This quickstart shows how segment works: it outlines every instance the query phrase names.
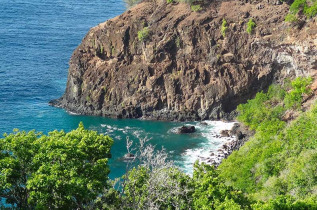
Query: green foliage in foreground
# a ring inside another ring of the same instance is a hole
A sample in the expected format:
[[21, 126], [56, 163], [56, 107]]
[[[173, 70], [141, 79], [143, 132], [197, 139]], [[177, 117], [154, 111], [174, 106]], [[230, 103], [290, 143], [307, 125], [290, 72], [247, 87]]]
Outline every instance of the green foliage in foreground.
[[148, 209], [152, 206], [156, 206], [160, 209], [169, 209], [176, 206], [176, 209], [190, 209], [191, 203], [190, 197], [192, 189], [193, 183], [189, 176], [182, 172], [176, 168], [171, 167], [167, 168], [157, 168], [152, 171], [148, 168], [143, 166], [139, 166], [138, 168], [134, 168], [128, 173], [126, 177], [127, 181], [124, 187], [124, 191], [125, 195], [123, 198], [125, 202], [128, 207], [127, 209]]
[[[55, 131], [45, 135], [32, 131], [28, 133], [16, 131], [0, 140], [0, 197], [6, 198], [7, 203], [16, 205], [20, 209], [120, 209], [128, 210], [137, 209], [202, 209], [206, 210], [219, 209], [225, 210], [246, 209], [266, 210], [283, 209], [317, 209], [317, 104], [311, 107], [309, 111], [301, 113], [300, 106], [304, 96], [310, 93], [311, 78], [298, 78], [291, 82], [286, 82], [283, 87], [275, 85], [271, 86], [266, 93], [261, 92], [257, 94], [255, 98], [238, 107], [239, 115], [238, 119], [256, 131], [256, 135], [237, 151], [233, 152], [216, 170], [213, 166], [195, 163], [192, 177], [181, 171], [168, 161], [166, 150], [156, 151], [153, 146], [145, 144], [146, 140], [140, 140], [139, 150], [134, 153], [137, 160], [127, 173], [111, 187], [108, 178], [109, 171], [108, 162], [110, 155], [110, 148], [113, 142], [109, 137], [98, 134], [94, 131], [85, 130], [82, 124], [75, 130], [68, 133]], [[300, 113], [299, 118], [288, 124], [282, 120], [284, 115], [290, 111]], [[127, 151], [132, 151], [131, 146], [134, 142], [127, 140]]]
[[193, 205], [194, 209], [249, 209], [250, 202], [241, 191], [236, 190], [232, 187], [226, 185], [223, 179], [219, 178], [218, 171], [212, 166], [207, 165], [203, 164], [201, 165], [195, 164], [194, 169], [193, 179], [195, 184], [194, 188], [193, 201]]
[[128, 173], [124, 187], [124, 195], [121, 202], [127, 207], [122, 209], [151, 209], [157, 207], [153, 209], [233, 209], [250, 208], [250, 201], [246, 198], [242, 192], [225, 185], [223, 180], [218, 177], [218, 172], [211, 166], [204, 164], [200, 165], [196, 163], [194, 167], [194, 174], [192, 178], [174, 167], [166, 168], [157, 168], [151, 171], [150, 169], [142, 166], [133, 169]]
[[242, 192], [224, 184], [224, 180], [218, 177], [218, 172], [211, 166], [195, 164], [195, 171], [192, 178], [175, 167], [172, 163], [166, 161], [167, 153], [163, 151], [155, 153], [154, 146], [144, 146], [145, 140], [142, 144], [140, 152], [135, 152], [139, 160], [139, 165], [132, 168], [119, 181], [119, 191], [110, 186], [108, 160], [110, 156], [110, 148], [113, 142], [109, 137], [98, 134], [94, 131], [85, 130], [81, 123], [78, 128], [68, 133], [56, 131], [51, 132], [47, 135], [33, 131], [27, 133], [16, 131], [0, 140], [0, 198], [6, 198], [7, 204], [15, 205], [19, 209], [132, 209], [238, 209], [250, 206], [250, 202]]
[[[289, 107], [299, 113], [299, 106], [302, 99], [305, 94], [310, 93], [307, 87], [311, 82], [311, 78], [298, 78], [291, 83], [291, 88], [275, 86], [271, 86], [267, 93], [259, 92], [253, 100], [249, 100], [247, 104], [243, 104], [238, 107], [239, 115], [238, 119], [256, 131], [256, 135], [238, 151], [233, 152], [220, 166], [220, 177], [226, 180], [227, 184], [231, 185], [247, 193], [252, 197], [257, 200], [267, 201], [271, 199], [275, 199], [275, 201], [265, 205], [270, 206], [278, 205], [276, 199], [278, 199], [286, 205], [299, 205], [312, 203], [316, 203], [317, 193], [317, 119], [317, 106], [312, 106], [310, 111], [303, 113], [294, 121], [288, 124], [281, 119]], [[290, 195], [289, 199], [280, 196]]]
[[46, 208], [55, 209], [59, 208], [66, 209], [81, 209], [86, 206], [102, 192], [104, 188], [108, 188], [107, 177], [109, 173], [108, 158], [110, 158], [110, 149], [113, 142], [109, 137], [98, 134], [94, 131], [85, 130], [81, 123], [78, 128], [68, 133], [61, 131], [54, 131], [46, 135], [33, 131], [29, 132], [15, 132], [0, 139], [0, 197], [6, 198], [6, 202], [10, 204], [14, 204], [21, 209]]

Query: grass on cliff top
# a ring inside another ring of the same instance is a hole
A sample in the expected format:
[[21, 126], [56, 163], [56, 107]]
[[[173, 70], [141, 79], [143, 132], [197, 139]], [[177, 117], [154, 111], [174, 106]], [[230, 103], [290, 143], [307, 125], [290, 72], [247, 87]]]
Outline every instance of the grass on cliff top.
[[[287, 83], [283, 86], [272, 85], [269, 89], [267, 93], [261, 92], [257, 94], [255, 98], [238, 107], [239, 115], [237, 119], [256, 131], [255, 135], [238, 151], [233, 152], [220, 166], [220, 176], [226, 180], [228, 184], [233, 186], [247, 193], [256, 200], [261, 200], [265, 201], [287, 195], [295, 199], [307, 199], [316, 201], [317, 193], [317, 104], [311, 107], [309, 111], [303, 113], [299, 108], [304, 96], [310, 93], [311, 78], [297, 78], [296, 80]], [[292, 110], [301, 113], [298, 118], [289, 124], [282, 120], [286, 112]]]

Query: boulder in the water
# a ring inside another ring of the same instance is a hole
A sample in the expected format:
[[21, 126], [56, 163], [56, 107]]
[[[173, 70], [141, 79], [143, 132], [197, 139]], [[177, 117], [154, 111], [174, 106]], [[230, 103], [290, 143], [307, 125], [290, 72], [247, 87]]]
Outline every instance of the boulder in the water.
[[181, 134], [194, 133], [196, 131], [195, 126], [183, 126], [177, 129], [177, 133]]

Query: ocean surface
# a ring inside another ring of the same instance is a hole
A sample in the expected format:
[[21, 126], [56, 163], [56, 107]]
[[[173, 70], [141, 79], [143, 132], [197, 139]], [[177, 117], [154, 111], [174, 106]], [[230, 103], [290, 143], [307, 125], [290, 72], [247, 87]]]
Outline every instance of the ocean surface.
[[0, 134], [9, 133], [15, 128], [28, 131], [33, 129], [46, 133], [55, 129], [69, 131], [76, 128], [81, 120], [86, 127], [111, 136], [115, 142], [112, 148], [112, 158], [110, 162], [111, 169], [110, 178], [120, 177], [125, 172], [125, 163], [121, 160], [126, 152], [126, 136], [137, 143], [139, 138], [151, 138], [150, 143], [158, 148], [165, 147], [171, 159], [186, 172], [191, 172], [193, 162], [200, 156], [208, 156], [211, 150], [216, 150], [221, 144], [223, 140], [214, 137], [214, 133], [231, 125], [218, 122], [207, 122], [209, 125], [202, 125], [197, 122], [191, 122], [186, 124], [196, 125], [199, 132], [189, 135], [179, 135], [172, 132], [178, 127], [185, 123], [144, 121], [138, 120], [120, 120], [97, 117], [72, 115], [61, 109], [48, 106], [48, 101], [58, 98], [63, 94], [66, 84], [69, 59], [73, 51], [80, 43], [82, 39], [91, 27], [123, 13], [125, 9], [124, 3], [119, 0], [80, 0], [0, 0]]

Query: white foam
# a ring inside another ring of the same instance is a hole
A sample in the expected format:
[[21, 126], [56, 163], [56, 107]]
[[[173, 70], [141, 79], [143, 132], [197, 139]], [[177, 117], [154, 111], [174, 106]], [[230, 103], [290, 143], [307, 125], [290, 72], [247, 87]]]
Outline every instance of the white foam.
[[197, 123], [195, 126], [202, 136], [208, 140], [205, 142], [200, 144], [198, 148], [185, 150], [183, 154], [182, 153], [182, 158], [184, 169], [186, 173], [192, 174], [193, 168], [193, 164], [198, 160], [199, 162], [210, 163], [211, 153], [217, 154], [217, 150], [223, 145], [228, 142], [233, 140], [235, 137], [222, 137], [220, 133], [223, 130], [231, 130], [235, 122], [228, 122], [230, 123], [219, 121], [205, 121], [206, 125], [200, 124], [202, 123]]
[[121, 128], [115, 125], [104, 124], [100, 124], [101, 127], [105, 129], [104, 133], [113, 137], [114, 139], [119, 140], [125, 139], [125, 136], [131, 135], [135, 137], [137, 139], [143, 136], [144, 131], [139, 129], [140, 128], [126, 126], [123, 128]]
[[75, 112], [69, 111], [67, 111], [68, 114], [73, 115], [80, 115], [80, 114]]

